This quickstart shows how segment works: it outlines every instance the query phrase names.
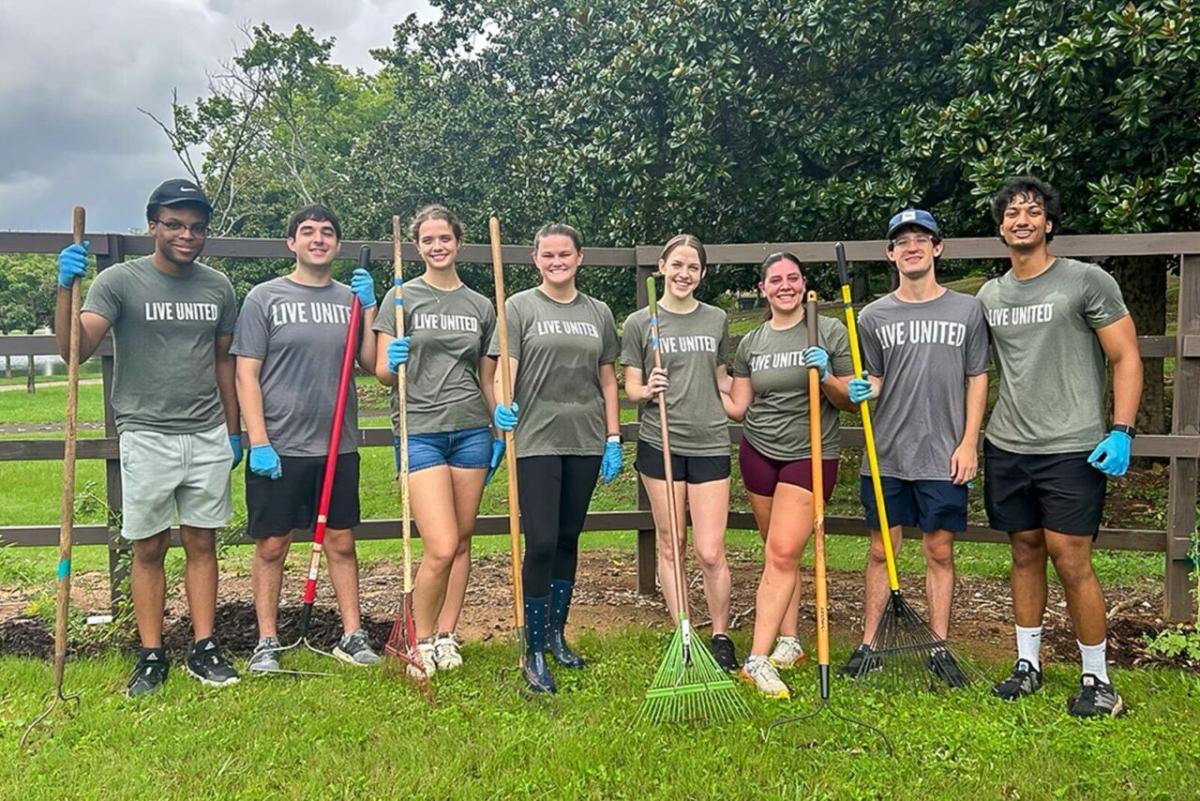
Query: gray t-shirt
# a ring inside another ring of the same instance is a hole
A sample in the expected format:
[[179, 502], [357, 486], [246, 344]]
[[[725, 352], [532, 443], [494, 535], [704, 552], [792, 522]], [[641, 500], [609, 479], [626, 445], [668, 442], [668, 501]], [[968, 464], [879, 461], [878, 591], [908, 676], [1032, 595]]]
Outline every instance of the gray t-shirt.
[[[406, 369], [408, 432], [412, 434], [448, 432], [490, 426], [489, 410], [479, 383], [478, 368], [480, 358], [485, 355], [494, 333], [496, 317], [494, 307], [485, 297], [464, 285], [449, 291], [435, 289], [419, 277], [405, 282], [402, 289], [405, 332], [412, 340]], [[385, 294], [373, 331], [396, 337], [395, 288]], [[399, 435], [398, 388], [394, 386], [391, 395], [393, 429]]]
[[195, 433], [210, 430], [225, 420], [215, 376], [215, 339], [233, 334], [238, 309], [231, 283], [225, 275], [197, 261], [185, 276], [172, 276], [156, 268], [148, 256], [106, 268], [96, 276], [81, 309], [101, 315], [109, 322], [114, 340], [115, 357], [112, 402], [118, 432], [143, 430], [171, 434]]
[[[728, 360], [728, 326], [726, 312], [716, 307], [701, 303], [689, 313], [678, 314], [658, 306], [661, 357], [670, 379], [667, 402], [672, 451], [681, 455], [696, 456], [729, 456], [728, 423], [716, 381], [716, 369]], [[624, 366], [641, 369], [645, 380], [655, 364], [650, 339], [650, 313], [648, 307], [634, 312], [626, 320], [623, 331], [621, 360]], [[656, 400], [645, 403], [639, 431], [639, 439], [661, 450], [662, 445], [658, 405]]]
[[[882, 377], [882, 388], [872, 419], [881, 475], [908, 480], [950, 480], [950, 459], [962, 438], [965, 424], [965, 377], [986, 373], [989, 363], [988, 332], [983, 308], [976, 298], [949, 290], [939, 297], [925, 302], [904, 302], [891, 293], [865, 306], [858, 320], [865, 369], [872, 375]], [[869, 465], [863, 460], [862, 475], [869, 475]]]
[[[809, 345], [806, 322], [802, 321], [784, 330], [775, 330], [768, 319], [742, 339], [738, 346], [732, 372], [735, 377], [750, 378], [754, 395], [744, 420], [744, 435], [755, 450], [770, 458], [791, 461], [811, 456], [809, 417], [808, 370], [801, 355]], [[818, 323], [818, 343], [829, 353], [831, 373], [839, 377], [853, 373], [847, 330], [842, 322], [822, 315]], [[836, 458], [840, 448], [839, 412], [822, 392], [821, 399], [822, 457]]]
[[[301, 457], [325, 456], [328, 449], [353, 295], [348, 286], [336, 281], [321, 287], [300, 284], [283, 275], [253, 287], [245, 299], [231, 349], [235, 355], [261, 360], [260, 382], [267, 436], [280, 456]], [[352, 388], [347, 397], [338, 453], [356, 452], [358, 435], [356, 394]]]
[[[505, 305], [510, 356], [519, 362], [513, 399], [521, 406], [516, 431], [517, 456], [558, 455], [602, 455], [606, 442], [605, 408], [599, 378], [599, 365], [615, 363], [619, 349], [613, 316], [607, 304], [579, 292], [569, 304], [554, 301], [536, 287], [508, 297]], [[493, 336], [488, 354], [499, 356], [498, 335]]]
[[985, 307], [1000, 377], [999, 396], [986, 429], [986, 438], [999, 448], [1018, 453], [1067, 453], [1091, 450], [1106, 434], [1104, 396], [1106, 381], [1105, 357], [1094, 330], [1111, 324], [1128, 314], [1117, 282], [1097, 265], [1057, 257], [1048, 269], [1032, 279], [1020, 280], [1010, 271], [986, 283], [976, 295]]

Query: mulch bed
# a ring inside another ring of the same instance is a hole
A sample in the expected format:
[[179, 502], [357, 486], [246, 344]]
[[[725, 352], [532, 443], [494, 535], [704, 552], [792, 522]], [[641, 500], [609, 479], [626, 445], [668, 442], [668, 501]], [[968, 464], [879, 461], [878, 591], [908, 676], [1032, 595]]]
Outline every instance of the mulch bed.
[[[636, 560], [632, 554], [615, 551], [584, 551], [581, 560], [570, 629], [609, 632], [638, 627], [666, 628], [668, 622], [659, 597], [639, 595], [636, 590]], [[987, 659], [1009, 659], [1013, 652], [1008, 581], [968, 577], [958, 581], [952, 636], [958, 650]], [[1162, 605], [1161, 590], [1150, 586], [1110, 588], [1109, 660], [1119, 666], [1165, 665], [1200, 671], [1200, 662], [1182, 658], [1170, 659], [1146, 651], [1145, 642], [1167, 626], [1156, 616]], [[512, 604], [507, 555], [494, 555], [476, 559], [459, 634], [468, 640], [486, 640], [506, 636], [511, 626]], [[53, 652], [53, 625], [44, 619], [22, 614], [35, 589], [22, 591], [6, 590], [0, 595], [0, 654], [49, 659]], [[257, 636], [248, 576], [222, 576], [221, 597], [227, 600], [218, 607], [217, 632], [225, 649], [239, 657], [249, 656]], [[389, 634], [401, 583], [399, 567], [384, 563], [362, 571], [360, 587], [364, 623], [374, 643], [382, 644]], [[861, 573], [829, 572], [830, 617], [834, 636], [848, 643], [861, 632]], [[1073, 663], [1079, 656], [1060, 587], [1051, 584], [1045, 626], [1044, 659]], [[730, 555], [734, 591], [732, 600], [733, 628], [748, 632], [752, 626], [754, 595], [762, 565], [748, 556], [733, 551]], [[312, 642], [332, 646], [342, 632], [332, 592], [326, 580], [320, 589], [309, 632]], [[73, 611], [93, 613], [107, 612], [107, 581], [103, 573], [78, 575], [73, 586]], [[280, 615], [282, 640], [298, 637], [303, 568], [298, 564], [289, 568]], [[165, 639], [169, 649], [182, 655], [191, 640], [190, 622], [181, 591], [168, 601]], [[137, 639], [131, 624], [117, 636], [85, 636], [72, 644], [72, 654], [93, 654], [114, 648], [132, 648]], [[699, 572], [693, 569], [689, 588], [694, 617], [701, 626], [707, 622]], [[906, 597], [923, 612], [923, 582], [909, 578]], [[813, 612], [811, 599], [806, 598], [801, 610], [802, 632], [811, 640]], [[811, 575], [804, 576], [805, 593], [811, 591]]]

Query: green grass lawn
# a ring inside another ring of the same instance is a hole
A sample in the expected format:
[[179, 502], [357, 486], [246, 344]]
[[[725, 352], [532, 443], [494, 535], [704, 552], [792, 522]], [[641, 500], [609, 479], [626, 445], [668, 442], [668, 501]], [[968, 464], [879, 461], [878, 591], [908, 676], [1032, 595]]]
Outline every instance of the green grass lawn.
[[[545, 705], [525, 700], [500, 670], [516, 661], [512, 647], [501, 643], [465, 645], [465, 668], [434, 677], [438, 703], [431, 709], [409, 687], [382, 679], [377, 671], [332, 667], [338, 678], [250, 678], [226, 690], [204, 689], [175, 666], [161, 695], [131, 703], [121, 697], [129, 660], [115, 655], [70, 663], [65, 684], [84, 694], [77, 717], [58, 721], [55, 735], [25, 754], [15, 744], [28, 721], [43, 707], [52, 678], [47, 664], [30, 660], [0, 658], [0, 797], [8, 799], [272, 798], [289, 799], [667, 798], [910, 799], [1196, 799], [1196, 768], [1200, 745], [1200, 685], [1195, 676], [1168, 670], [1114, 671], [1113, 678], [1134, 709], [1124, 720], [1078, 721], [1067, 716], [1064, 701], [1077, 681], [1074, 667], [1048, 667], [1044, 690], [1016, 705], [989, 698], [984, 683], [952, 694], [892, 693], [835, 682], [833, 699], [838, 711], [871, 721], [886, 731], [896, 750], [891, 759], [872, 735], [827, 715], [776, 731], [765, 744], [761, 732], [777, 716], [808, 711], [815, 701], [815, 673], [810, 667], [790, 674], [796, 696], [790, 703], [761, 700], [739, 687], [753, 707], [751, 721], [720, 725], [649, 726], [634, 719], [661, 652], [662, 634], [644, 630], [601, 638], [584, 634], [577, 643], [592, 662], [583, 672], [556, 671], [561, 692]], [[290, 660], [294, 668], [331, 669], [326, 661], [303, 652]]]

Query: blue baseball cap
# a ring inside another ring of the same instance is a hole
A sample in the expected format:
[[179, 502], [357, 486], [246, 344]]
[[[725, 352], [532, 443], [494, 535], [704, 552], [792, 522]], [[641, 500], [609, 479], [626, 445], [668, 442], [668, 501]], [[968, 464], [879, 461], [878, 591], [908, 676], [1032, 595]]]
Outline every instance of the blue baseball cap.
[[886, 238], [891, 240], [898, 229], [906, 226], [913, 225], [923, 228], [935, 236], [939, 236], [939, 228], [936, 220], [930, 212], [920, 209], [907, 209], [894, 215], [890, 220]]

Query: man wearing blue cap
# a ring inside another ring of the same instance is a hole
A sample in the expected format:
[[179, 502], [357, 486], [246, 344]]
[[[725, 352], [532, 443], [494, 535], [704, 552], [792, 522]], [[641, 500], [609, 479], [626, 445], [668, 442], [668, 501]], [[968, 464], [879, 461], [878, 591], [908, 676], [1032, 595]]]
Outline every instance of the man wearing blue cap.
[[[110, 329], [113, 335], [115, 360], [111, 403], [118, 432], [122, 488], [121, 536], [132, 542], [131, 594], [141, 642], [137, 663], [125, 693], [131, 698], [156, 691], [167, 676], [168, 662], [162, 639], [165, 593], [164, 558], [170, 543], [170, 527], [177, 518], [186, 558], [184, 580], [195, 639], [185, 662], [186, 671], [206, 685], [220, 687], [238, 682], [238, 674], [221, 653], [213, 636], [218, 576], [214, 530], [227, 524], [232, 514], [229, 472], [243, 458], [232, 355], [228, 354], [238, 309], [231, 283], [223, 274], [196, 261], [205, 244], [212, 207], [202, 190], [189, 179], [164, 181], [150, 196], [146, 212], [154, 253], [106, 269], [95, 277], [80, 312], [79, 360], [89, 359]], [[65, 359], [69, 345], [70, 286], [87, 272], [88, 242], [64, 248], [57, 262], [56, 337]]]
[[[983, 307], [975, 298], [939, 286], [934, 269], [943, 249], [937, 222], [927, 210], [907, 209], [889, 220], [886, 255], [899, 271], [898, 289], [864, 307], [858, 322], [866, 375], [850, 380], [849, 393], [853, 402], [878, 399], [873, 418], [879, 467], [893, 548], [900, 549], [902, 526], [918, 526], [923, 533], [923, 549], [927, 565], [926, 584], [931, 629], [942, 639], [947, 638], [955, 578], [952, 546], [955, 532], [965, 531], [969, 484], [976, 474], [978, 439], [986, 405], [989, 354], [987, 325]], [[889, 596], [884, 549], [869, 466], [863, 461], [860, 492], [872, 538], [865, 582], [863, 639], [840, 673], [857, 677], [870, 662], [871, 645]], [[953, 688], [967, 682], [949, 650], [940, 649], [930, 657], [928, 669]]]
[[[983, 285], [977, 296], [986, 308], [1000, 379], [998, 397], [985, 433], [985, 505], [991, 527], [1009, 533], [1012, 552], [1011, 585], [1018, 659], [1010, 676], [993, 687], [996, 696], [1012, 701], [1038, 691], [1042, 682], [1040, 647], [1047, 592], [1047, 560], [1052, 562], [1062, 585], [1081, 656], [1080, 691], [1068, 701], [1068, 712], [1078, 717], [1119, 716], [1127, 708], [1108, 677], [1106, 662], [1106, 614], [1104, 594], [1092, 566], [1092, 544], [1100, 525], [1108, 477], [1123, 476], [1128, 466], [1143, 375], [1135, 328], [1116, 281], [1098, 266], [1048, 254], [1047, 246], [1059, 229], [1062, 203], [1051, 185], [1027, 175], [1009, 179], [992, 200], [992, 217], [1009, 252], [1011, 270]], [[1112, 367], [1112, 426], [1106, 426], [1106, 363]]]

